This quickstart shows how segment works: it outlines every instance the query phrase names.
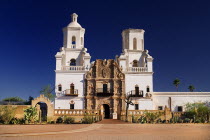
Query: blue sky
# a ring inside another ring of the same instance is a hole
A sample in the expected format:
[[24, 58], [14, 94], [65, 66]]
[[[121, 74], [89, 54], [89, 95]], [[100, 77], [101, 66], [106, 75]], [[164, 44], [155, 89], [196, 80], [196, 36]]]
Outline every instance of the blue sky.
[[62, 45], [63, 38], [62, 33], [62, 28], [68, 25], [71, 20], [70, 15], [75, 12], [79, 15], [78, 20], [81, 25], [86, 29], [85, 40], [85, 47], [88, 48], [88, 52], [92, 55], [92, 60], [113, 58], [121, 53], [122, 47], [122, 41], [121, 34], [122, 30], [129, 28], [137, 28], [145, 30], [145, 47], [154, 58], [154, 91], [177, 91], [172, 83], [175, 78], [179, 78], [181, 81], [179, 91], [188, 91], [187, 87], [191, 84], [195, 86], [196, 91], [210, 91], [210, 14], [209, 1], [183, 1], [179, 0], [173, 1], [154, 1], [147, 0], [143, 1], [139, 0], [134, 1], [130, 0], [111, 1], [107, 0], [103, 1], [79, 1], [62, 0], [56, 1], [48, 0], [44, 1], [34, 0], [0, 0], [0, 41], [1, 53], [0, 62], [1, 66], [0, 71], [0, 99], [12, 96], [19, 96], [27, 100], [29, 96], [37, 97], [42, 87], [48, 84], [54, 85], [55, 75], [54, 71], [55, 67], [55, 58], [54, 56]]

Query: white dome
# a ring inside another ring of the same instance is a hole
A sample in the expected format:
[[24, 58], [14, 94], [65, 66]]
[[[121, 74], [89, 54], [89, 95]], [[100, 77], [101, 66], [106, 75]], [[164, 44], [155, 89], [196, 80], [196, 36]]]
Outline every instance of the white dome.
[[74, 13], [71, 15], [72, 21], [68, 26], [69, 27], [81, 27], [81, 26], [77, 21], [78, 15], [75, 13]]
[[70, 27], [81, 27], [81, 25], [77, 22], [74, 21], [72, 22], [67, 26]]

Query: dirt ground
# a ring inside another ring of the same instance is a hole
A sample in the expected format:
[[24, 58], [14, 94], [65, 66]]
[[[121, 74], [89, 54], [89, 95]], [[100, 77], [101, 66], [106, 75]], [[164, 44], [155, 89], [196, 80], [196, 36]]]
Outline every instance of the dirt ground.
[[139, 124], [121, 123], [118, 121], [101, 121], [103, 122], [92, 124], [63, 124], [59, 125], [55, 124], [49, 125], [0, 125], [0, 140], [42, 140], [55, 140], [59, 139], [66, 140], [122, 140], [128, 140], [132, 139], [137, 140], [152, 140], [150, 139], [159, 140], [201, 140], [210, 140], [210, 124]]

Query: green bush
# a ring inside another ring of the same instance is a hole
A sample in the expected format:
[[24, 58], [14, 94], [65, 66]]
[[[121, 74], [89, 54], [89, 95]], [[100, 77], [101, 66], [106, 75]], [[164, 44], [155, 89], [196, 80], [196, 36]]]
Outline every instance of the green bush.
[[152, 123], [154, 123], [161, 115], [161, 113], [159, 112], [155, 112], [155, 113], [147, 111], [145, 111], [144, 114], [147, 121], [147, 122]]
[[139, 123], [143, 123], [141, 124], [146, 123], [147, 123], [147, 120], [145, 116], [140, 116], [139, 121], [138, 119]]
[[195, 123], [201, 123], [201, 121], [202, 120], [199, 119], [195, 120]]
[[178, 116], [174, 116], [171, 120], [173, 121], [170, 122], [174, 123], [178, 123], [179, 119], [179, 117]]
[[69, 124], [71, 124], [75, 122], [75, 118], [71, 117], [67, 117], [64, 119], [64, 123]]
[[13, 117], [14, 119], [16, 107], [4, 106], [0, 106], [0, 122], [4, 124], [9, 124], [12, 119]]
[[24, 110], [24, 117], [26, 125], [28, 123], [34, 123], [38, 121], [38, 116], [37, 109], [34, 107], [30, 107]]
[[23, 118], [12, 118], [12, 121], [11, 119], [10, 124], [24, 124], [25, 123], [25, 119]]
[[206, 103], [189, 103], [185, 105], [186, 111], [185, 116], [188, 118], [193, 119], [195, 123], [201, 123], [208, 122], [210, 118], [209, 119], [210, 113], [210, 107], [207, 106]]
[[82, 121], [83, 124], [92, 124], [94, 122], [94, 118], [91, 116], [84, 116], [83, 120]]
[[192, 119], [186, 118], [184, 120], [185, 123], [190, 123], [190, 120]]
[[132, 123], [139, 123], [139, 117], [137, 115], [136, 117], [132, 115]]
[[156, 120], [156, 123], [162, 123], [162, 120], [160, 118]]
[[56, 123], [63, 123], [63, 117], [58, 117], [56, 121]]

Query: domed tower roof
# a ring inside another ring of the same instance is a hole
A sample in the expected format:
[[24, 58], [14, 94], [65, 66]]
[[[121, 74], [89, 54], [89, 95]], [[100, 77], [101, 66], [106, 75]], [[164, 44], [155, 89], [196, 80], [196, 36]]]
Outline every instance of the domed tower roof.
[[77, 17], [79, 16], [75, 13], [74, 13], [71, 15], [72, 21], [68, 26], [69, 27], [78, 27], [82, 28], [81, 26], [77, 21]]

